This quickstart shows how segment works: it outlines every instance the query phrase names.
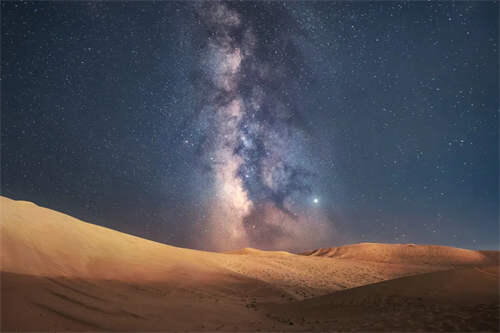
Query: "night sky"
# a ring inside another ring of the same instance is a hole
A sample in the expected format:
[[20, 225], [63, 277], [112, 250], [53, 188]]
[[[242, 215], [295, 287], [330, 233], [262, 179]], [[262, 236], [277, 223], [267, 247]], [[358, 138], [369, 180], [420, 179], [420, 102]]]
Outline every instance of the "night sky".
[[1, 2], [1, 195], [32, 202], [96, 224], [172, 245], [213, 250], [226, 250], [245, 246], [297, 250], [367, 241], [378, 242], [440, 244], [471, 248], [496, 249], [499, 243], [498, 210], [498, 139], [499, 71], [498, 56], [499, 6], [497, 2], [263, 2]]

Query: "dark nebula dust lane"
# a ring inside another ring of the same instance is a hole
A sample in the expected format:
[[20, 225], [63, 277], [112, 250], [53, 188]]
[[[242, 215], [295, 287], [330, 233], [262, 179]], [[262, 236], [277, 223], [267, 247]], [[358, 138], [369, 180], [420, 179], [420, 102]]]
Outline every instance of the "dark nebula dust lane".
[[439, 244], [478, 249], [497, 249], [499, 242], [498, 189], [499, 22], [497, 1], [430, 2], [285, 1], [35, 2], [1, 1], [1, 194], [10, 198], [29, 201], [93, 223], [171, 245], [208, 250], [226, 250], [249, 246], [266, 249], [302, 250], [363, 242]]

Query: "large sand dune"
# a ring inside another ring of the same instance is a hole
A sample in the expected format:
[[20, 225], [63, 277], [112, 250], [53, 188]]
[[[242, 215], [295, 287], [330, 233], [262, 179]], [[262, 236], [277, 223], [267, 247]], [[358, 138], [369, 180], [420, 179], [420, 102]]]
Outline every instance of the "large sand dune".
[[[69, 216], [28, 203], [0, 197], [1, 220], [2, 330], [40, 331], [55, 330], [247, 330], [361, 329], [377, 323], [379, 329], [417, 329], [442, 328], [440, 316], [467, 318], [473, 312], [478, 320], [453, 320], [452, 330], [480, 329], [498, 330], [498, 317], [491, 312], [498, 308], [498, 254], [436, 246], [365, 244], [313, 251], [307, 255], [297, 255], [281, 251], [239, 250], [229, 253], [215, 253], [178, 248], [150, 241], [80, 221]], [[398, 309], [404, 309], [411, 320], [407, 322]], [[463, 286], [477, 286], [464, 292]], [[455, 283], [446, 283], [450, 279]]]

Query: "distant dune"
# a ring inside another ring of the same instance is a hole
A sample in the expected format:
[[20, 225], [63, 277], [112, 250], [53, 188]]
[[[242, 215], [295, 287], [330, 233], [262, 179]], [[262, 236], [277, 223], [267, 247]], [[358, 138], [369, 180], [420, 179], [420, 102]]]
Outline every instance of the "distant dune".
[[225, 331], [359, 329], [396, 330], [498, 330], [498, 251], [481, 252], [439, 246], [374, 244], [368, 243], [312, 251], [306, 255], [297, 255], [282, 251], [265, 251], [247, 248], [227, 253], [215, 253], [179, 248], [157, 243], [91, 224], [28, 202], [16, 201], [0, 197], [1, 270], [2, 274], [2, 331], [108, 330], [123, 331], [193, 330]]
[[304, 253], [304, 255], [326, 257], [342, 259], [349, 259], [376, 262], [413, 264], [418, 265], [480, 265], [494, 263], [491, 255], [477, 251], [444, 246], [431, 245], [397, 244], [363, 243], [331, 248], [323, 248]]

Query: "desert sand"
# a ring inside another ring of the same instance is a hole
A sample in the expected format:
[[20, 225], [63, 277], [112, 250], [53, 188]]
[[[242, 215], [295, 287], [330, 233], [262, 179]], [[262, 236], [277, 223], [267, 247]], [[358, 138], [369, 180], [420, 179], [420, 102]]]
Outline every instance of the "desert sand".
[[223, 253], [206, 252], [174, 247], [150, 241], [78, 220], [67, 215], [26, 202], [0, 197], [1, 273], [1, 331], [254, 331], [355, 330], [458, 331], [499, 331], [499, 273], [498, 251], [478, 251], [431, 245], [364, 243], [340, 247], [314, 250], [301, 254], [278, 251], [263, 251], [249, 248]]

